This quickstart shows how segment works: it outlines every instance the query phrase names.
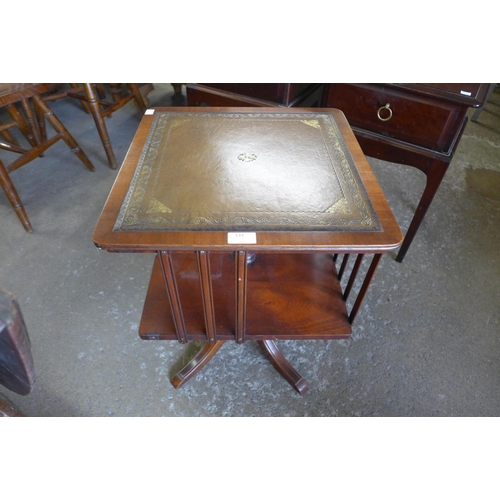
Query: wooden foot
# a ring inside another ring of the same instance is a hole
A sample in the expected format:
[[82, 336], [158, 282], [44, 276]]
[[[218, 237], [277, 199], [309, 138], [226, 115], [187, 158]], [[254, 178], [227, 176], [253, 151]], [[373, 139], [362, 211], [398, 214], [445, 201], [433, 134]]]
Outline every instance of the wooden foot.
[[224, 341], [217, 341], [214, 343], [207, 343], [190, 362], [181, 369], [171, 380], [172, 385], [176, 388], [178, 388], [186, 382], [203, 368], [212, 358], [223, 345]]
[[270, 340], [266, 340], [262, 341], [257, 341], [259, 345], [262, 349], [277, 371], [302, 395], [308, 390], [308, 384], [286, 359], [276, 345], [274, 341]]
[[[308, 384], [286, 359], [276, 345], [274, 341], [268, 340], [257, 342], [273, 365], [278, 372], [302, 395], [308, 390]], [[190, 362], [186, 364], [183, 368], [172, 377], [171, 382], [173, 386], [177, 389], [200, 371], [213, 357], [225, 341], [217, 341], [214, 343], [206, 343], [203, 347]]]

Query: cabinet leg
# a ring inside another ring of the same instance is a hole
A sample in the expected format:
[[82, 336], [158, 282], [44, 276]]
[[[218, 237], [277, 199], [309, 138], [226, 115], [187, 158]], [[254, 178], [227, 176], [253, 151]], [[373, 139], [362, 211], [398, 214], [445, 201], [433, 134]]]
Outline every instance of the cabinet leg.
[[439, 160], [434, 160], [427, 169], [420, 168], [426, 175], [427, 179], [425, 188], [405, 237], [397, 256], [396, 261], [401, 263], [403, 260], [433, 199], [448, 168], [449, 164], [450, 163]]

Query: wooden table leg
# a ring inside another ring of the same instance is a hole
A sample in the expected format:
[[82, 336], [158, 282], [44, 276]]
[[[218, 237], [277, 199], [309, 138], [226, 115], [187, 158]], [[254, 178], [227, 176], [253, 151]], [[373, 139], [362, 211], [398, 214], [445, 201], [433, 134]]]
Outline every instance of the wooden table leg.
[[270, 340], [265, 340], [263, 341], [257, 341], [258, 344], [264, 352], [275, 368], [302, 396], [308, 389], [308, 384], [286, 359], [276, 345], [274, 341]]
[[[297, 372], [284, 356], [276, 345], [274, 341], [270, 340], [256, 341], [278, 372], [302, 395], [308, 390], [308, 385], [304, 378]], [[225, 341], [217, 341], [214, 343], [209, 343], [205, 344], [195, 357], [173, 376], [171, 380], [172, 385], [177, 389], [200, 371], [214, 356], [221, 347]]]
[[172, 377], [171, 382], [175, 388], [178, 388], [186, 382], [201, 370], [212, 358], [223, 345], [224, 341], [217, 341], [214, 343], [208, 343], [199, 351], [195, 357], [178, 372]]
[[434, 160], [427, 169], [419, 168], [426, 174], [426, 186], [420, 200], [403, 242], [396, 258], [396, 262], [402, 262], [417, 232], [420, 225], [424, 218], [427, 211], [431, 204], [445, 174], [449, 166], [449, 163], [441, 160]]
[[426, 175], [426, 185], [396, 258], [396, 262], [402, 262], [437, 191], [454, 155], [467, 121], [465, 119], [461, 125], [461, 129], [454, 139], [454, 143], [448, 152], [443, 154], [391, 139], [384, 139], [369, 132], [354, 128], [355, 134], [365, 155], [385, 161], [417, 168]]

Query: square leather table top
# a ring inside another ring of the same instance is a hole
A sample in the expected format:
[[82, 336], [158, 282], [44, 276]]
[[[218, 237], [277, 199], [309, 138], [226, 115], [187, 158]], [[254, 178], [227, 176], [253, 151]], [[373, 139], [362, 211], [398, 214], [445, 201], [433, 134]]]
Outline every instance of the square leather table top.
[[336, 109], [272, 108], [157, 108], [144, 115], [94, 232], [94, 240], [97, 245], [111, 251], [154, 251], [166, 249], [228, 249], [228, 232], [250, 232], [256, 234], [256, 242], [251, 245], [254, 250], [319, 250], [386, 251], [399, 245], [402, 235], [382, 192], [343, 114]]

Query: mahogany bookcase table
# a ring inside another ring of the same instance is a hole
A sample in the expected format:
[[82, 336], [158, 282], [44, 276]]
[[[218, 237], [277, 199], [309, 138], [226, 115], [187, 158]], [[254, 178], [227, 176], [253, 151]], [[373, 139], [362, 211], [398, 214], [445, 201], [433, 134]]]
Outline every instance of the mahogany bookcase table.
[[[276, 340], [345, 339], [351, 334], [351, 327], [382, 255], [399, 247], [404, 237], [342, 111], [328, 108], [251, 108], [187, 107], [150, 109], [144, 115], [92, 235], [96, 246], [111, 252], [148, 252], [156, 254], [139, 328], [141, 339], [207, 342], [197, 355], [171, 379], [178, 388], [202, 368], [226, 341], [257, 341], [276, 369], [301, 394], [307, 390], [307, 383], [285, 358], [276, 345]], [[366, 266], [361, 263], [366, 254], [373, 256]]]

